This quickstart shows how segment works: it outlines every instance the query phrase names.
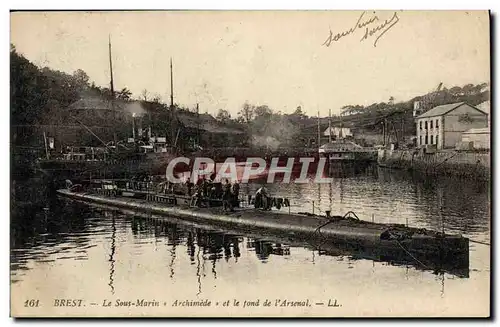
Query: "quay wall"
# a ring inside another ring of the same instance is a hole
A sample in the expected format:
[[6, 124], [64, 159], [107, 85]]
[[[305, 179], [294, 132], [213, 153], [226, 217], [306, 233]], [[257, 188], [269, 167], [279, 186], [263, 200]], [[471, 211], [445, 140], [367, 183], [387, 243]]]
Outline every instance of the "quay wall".
[[378, 152], [377, 161], [379, 166], [395, 169], [402, 169], [415, 171], [430, 175], [446, 175], [460, 177], [490, 180], [491, 171], [490, 168], [491, 163], [489, 152], [473, 152], [451, 151], [437, 151], [434, 153], [426, 153], [416, 150], [396, 150], [380, 149]]

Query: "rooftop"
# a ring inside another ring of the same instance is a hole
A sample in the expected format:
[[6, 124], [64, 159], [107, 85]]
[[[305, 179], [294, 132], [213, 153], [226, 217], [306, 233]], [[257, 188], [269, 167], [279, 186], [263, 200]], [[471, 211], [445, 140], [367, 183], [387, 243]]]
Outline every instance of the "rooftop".
[[186, 112], [178, 112], [177, 116], [179, 120], [185, 127], [194, 129], [198, 129], [206, 131], [210, 133], [217, 134], [243, 134], [244, 132], [242, 130], [228, 126], [226, 126], [222, 123], [218, 121], [212, 116], [208, 114], [200, 114], [199, 117], [195, 114], [190, 113]]
[[448, 104], [437, 106], [431, 109], [417, 117], [417, 119], [429, 117], [441, 116], [446, 114], [459, 107], [465, 104], [466, 105], [471, 107], [485, 114], [487, 114], [485, 112], [479, 109], [464, 102], [460, 102], [456, 103]]
[[100, 96], [95, 96], [91, 95], [89, 96], [81, 97], [80, 99], [74, 102], [68, 106], [68, 110], [112, 110], [123, 111], [126, 106], [133, 103], [135, 103], [138, 101], [129, 101], [127, 102], [116, 98], [113, 102]]
[[[140, 101], [133, 100], [127, 101], [116, 99], [112, 102], [112, 101], [101, 96], [89, 95], [83, 97], [71, 104], [68, 108], [70, 110], [111, 110], [129, 112], [133, 112], [137, 111], [139, 114], [152, 108], [146, 107], [144, 109]], [[199, 121], [197, 114], [185, 111], [178, 111], [177, 114], [178, 119], [186, 128], [198, 129], [215, 134], [242, 134], [245, 132], [235, 127], [226, 125], [218, 121], [212, 116], [208, 114], [199, 114]], [[154, 110], [161, 110], [161, 107], [153, 107]]]
[[328, 152], [349, 151], [355, 151], [364, 148], [359, 145], [350, 141], [340, 140], [338, 141], [334, 141], [330, 143], [323, 144], [323, 145], [319, 147], [319, 152]]
[[488, 114], [490, 113], [490, 101], [484, 101], [476, 106], [476, 108], [477, 108], [484, 112]]

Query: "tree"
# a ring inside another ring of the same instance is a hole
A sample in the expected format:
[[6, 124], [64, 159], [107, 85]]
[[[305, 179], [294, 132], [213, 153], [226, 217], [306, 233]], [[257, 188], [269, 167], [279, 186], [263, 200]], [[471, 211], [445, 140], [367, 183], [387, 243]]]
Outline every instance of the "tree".
[[132, 92], [127, 88], [125, 87], [120, 90], [121, 91], [116, 92], [116, 97], [119, 99], [125, 100], [129, 100], [131, 98], [132, 94]]
[[238, 112], [238, 121], [248, 124], [254, 119], [255, 115], [255, 107], [247, 102], [246, 101], [243, 105], [242, 109]]
[[36, 122], [42, 114], [41, 109], [44, 108], [48, 100], [48, 96], [49, 92], [44, 92], [48, 87], [48, 81], [41, 73], [38, 68], [23, 56], [17, 52], [15, 47], [12, 44], [10, 54], [10, 73], [11, 119], [11, 124], [31, 124]]
[[456, 96], [461, 94], [462, 90], [460, 87], [456, 86], [453, 87], [448, 90], [451, 94]]
[[259, 118], [260, 117], [269, 118], [272, 114], [272, 110], [266, 105], [263, 105], [255, 107], [254, 111], [255, 119]]
[[294, 112], [293, 112], [291, 116], [293, 116], [298, 119], [303, 119], [307, 118], [307, 117], [303, 111], [301, 106], [298, 106]]
[[148, 101], [148, 97], [149, 95], [147, 90], [145, 89], [144, 88], [141, 92], [141, 98], [142, 98], [144, 102], [147, 102]]
[[346, 105], [341, 108], [341, 115], [350, 115], [359, 114], [363, 112], [364, 108], [364, 106], [358, 105]]
[[78, 86], [79, 87], [83, 89], [89, 87], [89, 79], [90, 79], [87, 73], [81, 69], [77, 69], [73, 74], [73, 77], [75, 81]]
[[474, 89], [474, 85], [472, 84], [469, 84], [465, 85], [462, 89], [464, 94], [467, 95], [471, 95], [473, 93]]
[[[60, 123], [65, 115], [65, 109], [72, 103], [78, 100], [84, 91], [90, 87], [88, 83], [89, 79], [87, 74], [81, 69], [76, 70], [72, 75], [45, 67], [40, 69], [23, 56], [17, 52], [15, 46], [11, 46], [10, 59], [11, 111], [12, 137], [15, 144], [32, 145], [39, 144], [40, 136], [40, 129], [34, 126], [41, 124], [51, 125]], [[18, 127], [15, 125], [35, 125], [26, 127]]]
[[[112, 98], [111, 89], [107, 87], [101, 87], [103, 88], [99, 88], [101, 93], [101, 96], [107, 99], [111, 99]], [[115, 98], [116, 96], [116, 91], [115, 93]]]
[[227, 110], [223, 109], [219, 109], [217, 114], [216, 119], [221, 122], [226, 122], [230, 120], [231, 118], [231, 116]]
[[301, 116], [305, 115], [304, 114], [302, 110], [302, 107], [300, 106], [298, 106], [294, 112], [293, 114], [296, 115]]
[[154, 104], [155, 103], [159, 104], [161, 101], [161, 96], [158, 94], [154, 94], [151, 100]]

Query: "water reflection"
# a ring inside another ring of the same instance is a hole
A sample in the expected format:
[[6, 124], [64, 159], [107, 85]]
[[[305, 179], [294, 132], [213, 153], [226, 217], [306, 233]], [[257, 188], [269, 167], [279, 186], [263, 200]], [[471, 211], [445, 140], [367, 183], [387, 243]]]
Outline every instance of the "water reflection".
[[[255, 253], [256, 258], [262, 263], [268, 263], [271, 256], [291, 256], [292, 248], [303, 247], [312, 252], [312, 263], [315, 263], [315, 251], [320, 256], [332, 256], [348, 262], [359, 260], [370, 260], [376, 262], [386, 262], [396, 266], [411, 267], [418, 269], [428, 270], [437, 275], [446, 272], [462, 277], [469, 277], [469, 254], [459, 257], [454, 256], [452, 260], [445, 260], [438, 256], [419, 255], [419, 259], [407, 251], [395, 251], [391, 249], [384, 250], [377, 248], [360, 247], [347, 244], [324, 242], [318, 243], [312, 239], [296, 237], [294, 241], [279, 234], [272, 234], [268, 233], [264, 236], [249, 232], [239, 235], [233, 230], [215, 231], [189, 227], [183, 224], [178, 225], [163, 217], [161, 224], [162, 233], [154, 236], [166, 239], [166, 243], [170, 245], [170, 277], [173, 278], [173, 268], [176, 257], [175, 249], [179, 246], [185, 246], [191, 264], [198, 260], [200, 251], [201, 255], [203, 271], [205, 262], [210, 265], [210, 270], [214, 279], [218, 278], [217, 266], [219, 261], [229, 262], [233, 256], [236, 264], [241, 254], [240, 245], [244, 244], [244, 248], [251, 253]], [[141, 225], [146, 230], [157, 223], [147, 222]]]
[[[87, 260], [89, 250], [97, 246], [92, 240], [92, 229], [97, 223], [86, 205], [72, 204], [54, 199], [35, 202], [32, 206], [25, 202], [12, 201], [10, 231], [11, 253], [10, 257], [12, 272], [28, 269], [27, 264], [31, 261], [50, 263], [59, 260]], [[17, 278], [13, 276], [12, 281], [16, 282]]]
[[186, 243], [188, 252], [188, 254], [190, 257], [191, 264], [194, 264], [195, 258], [195, 254], [196, 248], [194, 240], [195, 240], [194, 235], [193, 237], [193, 232], [189, 231], [188, 234]]
[[195, 295], [197, 295], [201, 294], [202, 290], [201, 278], [202, 276], [200, 269], [200, 253], [201, 249], [202, 248], [198, 247], [197, 256], [196, 255], [197, 261], [197, 268], [196, 273], [198, 285], [198, 293]]
[[109, 258], [110, 265], [109, 282], [108, 286], [109, 285], [111, 290], [111, 294], [114, 294], [114, 288], [113, 281], [114, 283], [115, 263], [115, 259], [114, 259], [116, 248], [116, 222], [115, 218], [116, 216], [116, 212], [112, 212], [106, 211], [105, 217], [106, 216], [111, 216], [112, 220], [111, 229], [111, 244]]
[[253, 240], [251, 239], [247, 241], [247, 249], [253, 249], [258, 259], [262, 261], [263, 263], [267, 263], [270, 255], [280, 255], [278, 256], [290, 255], [290, 250], [289, 246], [283, 245], [280, 243], [274, 243], [267, 241], [257, 240]]
[[176, 257], [176, 244], [173, 244], [170, 251], [171, 255], [171, 260], [169, 265], [170, 269], [170, 278], [173, 278], [174, 276], [174, 265]]
[[[290, 198], [292, 212], [312, 212], [324, 214], [326, 210], [330, 210], [333, 214], [343, 215], [349, 211], [354, 211], [362, 220], [389, 223], [396, 223], [442, 231], [478, 237], [483, 241], [489, 241], [490, 199], [490, 186], [488, 182], [458, 180], [448, 177], [426, 178], [421, 175], [404, 171], [393, 171], [376, 167], [371, 167], [361, 171], [343, 172], [343, 178], [334, 178], [331, 184], [266, 184], [272, 195]], [[258, 184], [250, 184], [247, 192], [252, 193], [265, 182]]]
[[442, 177], [428, 179], [420, 175], [401, 172], [392, 172], [381, 168], [378, 174], [379, 181], [402, 188], [408, 196], [408, 202], [418, 210], [419, 215], [414, 217], [414, 221], [424, 224], [431, 229], [452, 232], [462, 233], [466, 235], [483, 236], [489, 239], [489, 235], [485, 232], [489, 231], [490, 209], [490, 184], [483, 181], [458, 181], [452, 178]]

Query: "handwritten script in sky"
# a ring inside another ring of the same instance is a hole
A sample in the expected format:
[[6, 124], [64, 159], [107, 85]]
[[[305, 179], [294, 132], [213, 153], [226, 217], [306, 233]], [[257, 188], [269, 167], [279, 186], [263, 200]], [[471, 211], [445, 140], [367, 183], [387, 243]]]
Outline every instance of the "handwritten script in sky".
[[355, 24], [350, 29], [334, 34], [330, 28], [328, 37], [322, 45], [329, 47], [334, 43], [345, 37], [354, 33], [359, 30], [363, 32], [360, 42], [369, 39], [374, 40], [373, 45], [375, 48], [380, 38], [394, 26], [399, 22], [399, 17], [395, 11], [390, 18], [383, 21], [373, 12], [369, 15], [364, 11], [359, 17]]

